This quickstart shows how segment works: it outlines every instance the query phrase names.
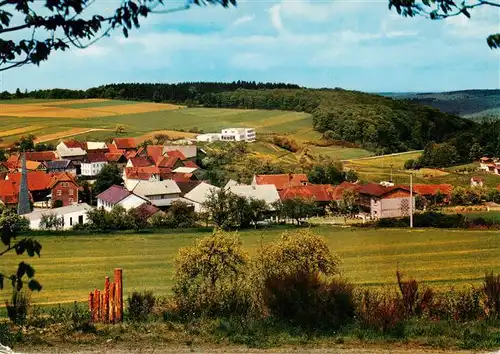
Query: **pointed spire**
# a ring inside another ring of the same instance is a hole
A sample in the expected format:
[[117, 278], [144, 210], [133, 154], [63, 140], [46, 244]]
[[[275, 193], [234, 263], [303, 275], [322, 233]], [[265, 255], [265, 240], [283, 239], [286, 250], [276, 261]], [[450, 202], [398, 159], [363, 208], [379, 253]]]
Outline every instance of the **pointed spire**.
[[19, 192], [18, 211], [18, 215], [22, 215], [30, 213], [31, 209], [29, 197], [29, 193], [27, 179], [27, 175], [26, 158], [24, 150], [22, 156], [22, 166], [20, 186]]

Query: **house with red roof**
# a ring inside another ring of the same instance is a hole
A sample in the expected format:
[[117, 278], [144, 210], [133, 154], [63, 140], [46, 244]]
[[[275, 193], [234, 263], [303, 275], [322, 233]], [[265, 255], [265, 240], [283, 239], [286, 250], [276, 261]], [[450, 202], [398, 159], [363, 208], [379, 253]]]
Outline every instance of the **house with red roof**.
[[358, 190], [360, 197], [360, 206], [367, 211], [369, 211], [372, 218], [376, 219], [383, 218], [400, 217], [409, 215], [411, 209], [415, 210], [415, 195], [410, 199], [410, 187], [402, 185], [385, 186], [375, 183], [369, 183], [361, 186]]
[[151, 204], [147, 203], [144, 203], [139, 206], [135, 208], [135, 210], [139, 216], [140, 217], [145, 220], [149, 221], [152, 217], [158, 214], [163, 214], [164, 212], [159, 209], [159, 208]]
[[[50, 194], [50, 190], [49, 186], [51, 179], [50, 175], [42, 171], [28, 171], [27, 175], [27, 179], [28, 189], [32, 196], [34, 202], [46, 202]], [[20, 186], [21, 176], [21, 172], [15, 172], [7, 174], [6, 179], [13, 182], [18, 186]]]
[[281, 200], [300, 198], [305, 199], [309, 199], [313, 200], [319, 204], [328, 205], [333, 199], [335, 190], [335, 186], [329, 185], [303, 185], [299, 186], [288, 187], [282, 190], [279, 193]]
[[276, 189], [280, 191], [286, 188], [307, 185], [308, 183], [308, 178], [306, 174], [273, 174], [269, 175], [254, 175], [251, 185], [266, 185], [270, 184], [275, 185]]
[[[19, 187], [21, 187], [12, 180], [0, 180], [0, 204], [10, 208], [15, 208], [18, 203]], [[29, 194], [30, 200], [32, 200], [32, 196], [30, 192]]]
[[483, 187], [484, 185], [484, 179], [481, 177], [472, 177], [470, 181], [470, 184], [471, 188], [479, 187]]
[[[66, 206], [78, 203], [78, 186], [73, 176], [69, 173], [63, 173], [49, 174], [39, 171], [27, 172], [27, 179], [28, 189], [32, 196], [33, 203], [41, 203], [45, 206], [54, 206], [57, 200], [62, 201], [62, 206]], [[6, 180], [13, 182], [15, 185], [20, 186], [21, 174], [17, 172], [15, 173], [10, 173], [6, 176]]]
[[78, 204], [78, 193], [79, 189], [78, 185], [76, 181], [72, 175], [68, 173], [60, 173], [52, 175], [48, 187], [50, 191], [51, 197], [51, 203], [52, 207], [64, 207], [76, 204]]
[[155, 166], [154, 162], [148, 158], [146, 157], [132, 157], [128, 159], [126, 166], [127, 167], [137, 167], [135, 168], [142, 167], [150, 167]]
[[137, 149], [137, 144], [134, 138], [115, 138], [112, 142], [112, 143], [116, 148], [117, 149], [128, 151]]
[[57, 154], [53, 151], [42, 151], [38, 152], [25, 152], [26, 160], [34, 161], [39, 162], [44, 162], [53, 161], [57, 159]]

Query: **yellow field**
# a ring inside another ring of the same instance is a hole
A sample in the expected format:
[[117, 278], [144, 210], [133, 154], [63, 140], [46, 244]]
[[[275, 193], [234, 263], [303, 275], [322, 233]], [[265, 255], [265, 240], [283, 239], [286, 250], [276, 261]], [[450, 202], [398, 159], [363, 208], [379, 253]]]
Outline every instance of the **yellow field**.
[[22, 134], [40, 129], [43, 128], [40, 126], [24, 126], [26, 127], [22, 127], [8, 130], [1, 130], [0, 133], [0, 137], [3, 137], [15, 135]]
[[77, 100], [73, 101], [67, 101], [31, 104], [8, 104], [0, 105], [0, 116], [13, 117], [22, 117], [33, 118], [37, 117], [44, 118], [88, 118], [103, 117], [119, 115], [144, 113], [179, 109], [181, 106], [168, 104], [148, 103], [143, 103], [129, 104], [113, 106], [113, 105], [97, 107], [67, 108], [52, 105], [56, 105], [75, 103], [89, 103], [89, 104], [106, 101], [107, 100]]
[[104, 116], [108, 114], [120, 115], [125, 114], [133, 114], [151, 112], [173, 110], [181, 108], [181, 106], [169, 104], [151, 103], [135, 103], [137, 104], [124, 105], [112, 106], [108, 106], [96, 108], [89, 108], [84, 110], [97, 112], [101, 113], [102, 112]]

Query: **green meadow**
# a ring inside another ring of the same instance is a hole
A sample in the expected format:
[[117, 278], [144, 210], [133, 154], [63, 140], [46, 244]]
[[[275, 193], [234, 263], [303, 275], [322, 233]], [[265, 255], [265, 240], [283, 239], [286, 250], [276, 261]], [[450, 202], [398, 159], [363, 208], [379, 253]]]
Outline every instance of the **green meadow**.
[[[357, 285], [370, 286], [394, 286], [396, 269], [400, 269], [406, 275], [440, 288], [457, 287], [480, 283], [485, 271], [500, 272], [500, 237], [497, 231], [473, 231], [430, 229], [423, 230], [393, 229], [367, 229], [332, 227], [318, 227], [313, 230], [326, 238], [331, 250], [338, 254], [341, 260], [341, 270], [344, 277]], [[37, 270], [37, 278], [43, 285], [43, 291], [32, 296], [35, 303], [44, 304], [64, 303], [86, 300], [89, 291], [103, 287], [104, 277], [112, 274], [115, 267], [124, 268], [124, 294], [137, 290], [152, 290], [158, 295], [166, 295], [170, 293], [173, 282], [174, 268], [173, 264], [175, 255], [180, 247], [191, 245], [199, 238], [211, 234], [207, 232], [179, 231], [170, 231], [159, 234], [112, 234], [63, 236], [47, 235], [36, 236], [43, 246], [41, 257], [28, 260]], [[280, 228], [239, 232], [244, 247], [252, 256], [258, 253], [260, 243], [265, 244], [275, 239], [284, 231]], [[3, 256], [3, 271], [14, 271], [17, 263], [24, 259], [13, 254]], [[8, 297], [9, 293], [5, 291], [3, 297]]]

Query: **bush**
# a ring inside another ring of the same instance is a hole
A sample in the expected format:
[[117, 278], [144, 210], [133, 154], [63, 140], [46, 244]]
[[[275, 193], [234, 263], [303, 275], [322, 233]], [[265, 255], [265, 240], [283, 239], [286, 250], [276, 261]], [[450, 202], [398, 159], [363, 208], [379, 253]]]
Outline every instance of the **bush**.
[[375, 292], [367, 290], [361, 295], [361, 300], [357, 307], [357, 316], [360, 322], [363, 326], [377, 330], [386, 333], [394, 329], [402, 323], [404, 319], [404, 308], [399, 298], [394, 295], [392, 295], [382, 292]]
[[63, 201], [61, 200], [55, 200], [53, 204], [54, 209], [55, 208], [58, 208], [63, 207]]
[[495, 276], [492, 272], [485, 275], [483, 286], [483, 290], [486, 297], [485, 306], [488, 312], [489, 316], [494, 317], [500, 318], [500, 273]]
[[149, 292], [138, 293], [140, 292], [134, 292], [127, 298], [128, 310], [128, 317], [131, 321], [136, 322], [145, 322], [149, 316], [152, 312], [155, 305], [155, 298], [152, 292], [148, 291]]
[[24, 325], [26, 322], [29, 310], [31, 306], [31, 296], [30, 292], [26, 291], [18, 291], [14, 288], [11, 300], [6, 302], [7, 315], [12, 322], [17, 325]]
[[[467, 227], [467, 218], [460, 214], [446, 214], [438, 212], [431, 211], [423, 213], [414, 214], [414, 226], [424, 228], [428, 227], [441, 228], [463, 228]], [[402, 218], [384, 218], [376, 221], [376, 226], [389, 228], [394, 227], [407, 227], [409, 224], [409, 217], [404, 217]]]
[[237, 234], [218, 231], [212, 235], [201, 239], [193, 246], [180, 249], [175, 260], [175, 283], [173, 288], [174, 302], [181, 316], [203, 316], [214, 317], [230, 315], [244, 315], [248, 313], [251, 304], [249, 287], [247, 282], [249, 258], [243, 249], [241, 241]]
[[300, 272], [295, 274], [290, 274], [283, 277], [273, 276], [266, 280], [264, 294], [264, 302], [270, 314], [277, 319], [293, 325], [308, 329], [338, 329], [354, 318], [353, 287], [348, 283], [338, 280], [321, 280], [319, 273]]
[[416, 315], [420, 315], [424, 313], [429, 311], [432, 305], [433, 301], [434, 294], [431, 289], [428, 288], [423, 291], [419, 291], [419, 285], [417, 281], [413, 279], [410, 279], [406, 281], [403, 280], [403, 276], [401, 272], [397, 271], [396, 273], [398, 285], [402, 298], [401, 298], [406, 317], [408, 317]]

